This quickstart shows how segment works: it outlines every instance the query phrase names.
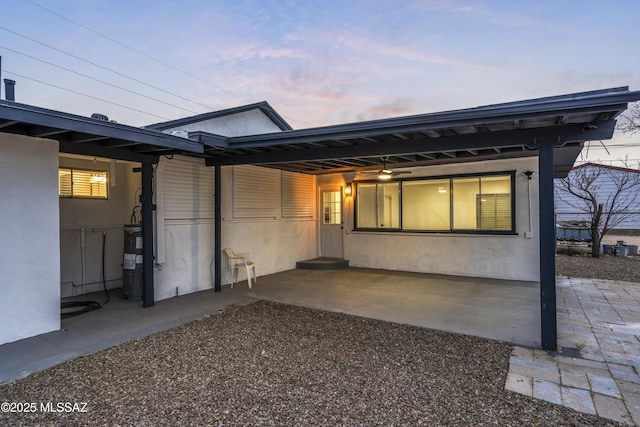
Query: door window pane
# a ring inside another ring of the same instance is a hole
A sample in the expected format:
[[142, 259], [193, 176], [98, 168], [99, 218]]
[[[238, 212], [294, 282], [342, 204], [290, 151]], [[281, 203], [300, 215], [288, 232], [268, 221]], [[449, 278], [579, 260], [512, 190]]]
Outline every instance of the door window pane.
[[323, 220], [324, 224], [341, 224], [342, 221], [341, 216], [341, 193], [338, 191], [327, 191], [323, 193]]

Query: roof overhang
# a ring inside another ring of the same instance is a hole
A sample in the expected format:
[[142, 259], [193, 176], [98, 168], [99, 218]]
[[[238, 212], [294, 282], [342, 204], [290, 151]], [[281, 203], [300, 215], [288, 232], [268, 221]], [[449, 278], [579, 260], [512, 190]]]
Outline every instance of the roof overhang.
[[18, 134], [34, 137], [58, 140], [61, 152], [113, 158], [124, 160], [137, 161], [151, 160], [163, 154], [185, 153], [196, 154], [204, 153], [203, 145], [199, 142], [159, 132], [92, 118], [74, 115], [52, 110], [6, 101], [0, 101], [0, 132]]
[[615, 126], [615, 118], [627, 108], [628, 102], [640, 100], [640, 92], [630, 92], [627, 87], [608, 89], [451, 111], [268, 134], [226, 138], [202, 132], [189, 133], [190, 137], [202, 141], [205, 146], [205, 156], [209, 165], [255, 164], [298, 172], [317, 174], [380, 168], [381, 156], [388, 157], [387, 165], [391, 167], [431, 165], [437, 164], [530, 156], [536, 156], [539, 143], [552, 142], [556, 150], [555, 173], [560, 177], [570, 170], [585, 141], [611, 139]]

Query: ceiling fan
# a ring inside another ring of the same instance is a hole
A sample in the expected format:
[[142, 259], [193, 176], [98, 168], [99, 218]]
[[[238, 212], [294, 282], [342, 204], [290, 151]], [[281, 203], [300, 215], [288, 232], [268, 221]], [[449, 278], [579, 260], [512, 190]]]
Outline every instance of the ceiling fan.
[[386, 157], [381, 157], [383, 164], [381, 169], [377, 171], [365, 171], [361, 173], [366, 174], [376, 174], [378, 178], [384, 180], [389, 179], [393, 176], [404, 174], [411, 174], [411, 171], [394, 171], [386, 167], [386, 161], [388, 160], [388, 156], [384, 156]]

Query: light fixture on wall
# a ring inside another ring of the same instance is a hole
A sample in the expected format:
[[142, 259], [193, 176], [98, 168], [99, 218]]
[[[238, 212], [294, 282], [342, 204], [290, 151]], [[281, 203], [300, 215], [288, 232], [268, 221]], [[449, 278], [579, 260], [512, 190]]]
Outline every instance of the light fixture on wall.
[[352, 183], [347, 183], [344, 188], [344, 193], [345, 197], [351, 196], [352, 192]]

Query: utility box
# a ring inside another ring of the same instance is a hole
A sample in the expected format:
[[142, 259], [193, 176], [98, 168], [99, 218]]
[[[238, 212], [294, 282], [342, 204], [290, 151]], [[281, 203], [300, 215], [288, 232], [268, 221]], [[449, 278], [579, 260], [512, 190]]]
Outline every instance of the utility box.
[[122, 291], [123, 297], [128, 299], [137, 301], [142, 299], [143, 287], [143, 246], [142, 227], [137, 224], [124, 225], [124, 243]]

